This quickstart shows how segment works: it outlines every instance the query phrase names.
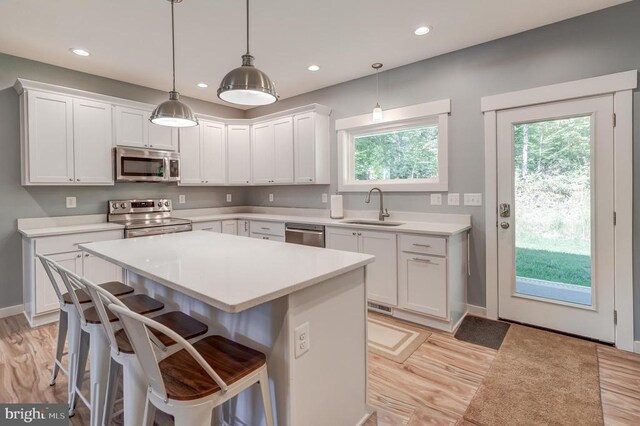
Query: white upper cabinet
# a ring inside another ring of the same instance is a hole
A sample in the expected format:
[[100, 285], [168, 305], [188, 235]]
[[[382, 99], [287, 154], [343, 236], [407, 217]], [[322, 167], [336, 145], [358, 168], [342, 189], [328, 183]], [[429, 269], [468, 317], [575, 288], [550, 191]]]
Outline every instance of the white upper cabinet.
[[249, 125], [227, 125], [227, 183], [230, 185], [247, 185], [251, 183], [251, 133]]
[[181, 178], [180, 185], [197, 185], [201, 186], [212, 185], [224, 185], [226, 174], [226, 133], [224, 124], [201, 120], [199, 126], [180, 129]]
[[121, 106], [115, 106], [116, 146], [122, 146], [144, 148], [148, 148], [173, 151], [177, 149], [177, 130], [169, 127], [153, 124], [149, 120], [152, 111], [148, 109], [136, 108]]
[[71, 97], [32, 91], [27, 95], [27, 118], [28, 122], [26, 136], [28, 140], [28, 183], [68, 183], [74, 181], [73, 148], [73, 119], [72, 114], [73, 102]]
[[74, 133], [75, 177], [76, 183], [107, 184], [113, 182], [113, 168], [110, 160], [113, 154], [112, 115], [112, 106], [109, 104], [81, 99], [74, 99], [73, 103]]
[[315, 112], [309, 112], [293, 116], [294, 127], [295, 179], [295, 184], [330, 184], [329, 149], [329, 117]]
[[254, 183], [259, 184], [282, 184], [293, 183], [293, 121], [291, 117], [287, 117], [278, 120], [257, 124], [253, 126], [253, 138], [252, 142], [253, 152], [252, 162], [253, 176]]

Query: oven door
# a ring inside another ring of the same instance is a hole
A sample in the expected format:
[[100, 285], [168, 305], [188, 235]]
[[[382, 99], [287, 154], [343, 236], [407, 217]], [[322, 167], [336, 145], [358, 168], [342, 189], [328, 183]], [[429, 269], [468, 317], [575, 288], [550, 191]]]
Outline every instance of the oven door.
[[132, 238], [149, 236], [166, 234], [183, 232], [187, 232], [192, 230], [192, 224], [185, 224], [183, 225], [160, 226], [154, 227], [133, 229], [125, 231], [125, 238]]
[[[168, 178], [170, 165], [167, 153], [160, 151], [124, 148], [116, 148], [115, 160], [116, 166], [116, 180], [120, 182], [137, 182], [141, 181], [150, 182], [166, 182], [170, 180]], [[177, 168], [177, 166], [172, 167]]]

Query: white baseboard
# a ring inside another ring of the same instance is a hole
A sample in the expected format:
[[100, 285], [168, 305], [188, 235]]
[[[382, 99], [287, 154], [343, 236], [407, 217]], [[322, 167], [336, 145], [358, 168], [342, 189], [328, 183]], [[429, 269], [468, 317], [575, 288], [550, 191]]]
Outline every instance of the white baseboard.
[[640, 341], [635, 341], [634, 344], [634, 352], [640, 354]]
[[486, 318], [486, 308], [484, 307], [473, 305], [467, 304], [466, 306], [467, 310], [467, 313], [476, 316]]
[[3, 318], [16, 315], [22, 313], [24, 310], [24, 305], [22, 304], [18, 304], [20, 305], [11, 306], [3, 308], [0, 308], [0, 318]]

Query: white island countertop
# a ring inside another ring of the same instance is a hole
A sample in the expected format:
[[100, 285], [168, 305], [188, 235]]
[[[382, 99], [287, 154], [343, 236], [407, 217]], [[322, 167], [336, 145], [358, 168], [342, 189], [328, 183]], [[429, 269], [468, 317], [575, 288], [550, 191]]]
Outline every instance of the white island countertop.
[[224, 311], [235, 313], [281, 297], [361, 267], [374, 261], [374, 256], [265, 240], [200, 231], [82, 244], [80, 248], [135, 273], [193, 297]]

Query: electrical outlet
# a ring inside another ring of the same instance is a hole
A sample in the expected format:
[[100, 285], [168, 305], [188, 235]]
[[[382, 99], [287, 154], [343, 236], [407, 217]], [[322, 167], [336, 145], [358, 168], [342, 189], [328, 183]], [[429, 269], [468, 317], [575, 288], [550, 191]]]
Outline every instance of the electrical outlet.
[[226, 202], [232, 202], [232, 194], [226, 194]]
[[431, 194], [430, 197], [430, 201], [431, 205], [441, 205], [442, 203], [442, 194]]
[[465, 193], [464, 196], [464, 205], [471, 206], [481, 206], [482, 204], [482, 194], [480, 193]]
[[179, 203], [182, 204], [186, 203], [186, 196], [184, 195], [179, 195]]
[[269, 195], [269, 201], [272, 202], [274, 201], [274, 195], [275, 194], [271, 193]]
[[66, 208], [77, 208], [76, 197], [66, 197]]
[[310, 332], [309, 323], [307, 322], [294, 329], [295, 358], [298, 358], [303, 355], [310, 350], [311, 343], [310, 338]]
[[459, 193], [449, 193], [447, 199], [448, 206], [449, 205], [453, 205], [458, 206], [460, 202], [460, 200]]
[[328, 195], [325, 193], [323, 193], [321, 198], [322, 202], [323, 203], [327, 203], [328, 201]]

